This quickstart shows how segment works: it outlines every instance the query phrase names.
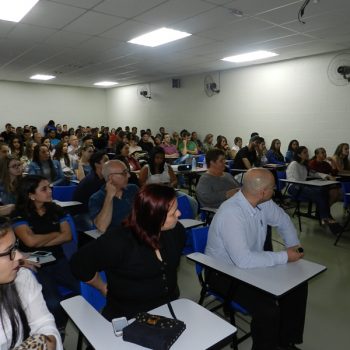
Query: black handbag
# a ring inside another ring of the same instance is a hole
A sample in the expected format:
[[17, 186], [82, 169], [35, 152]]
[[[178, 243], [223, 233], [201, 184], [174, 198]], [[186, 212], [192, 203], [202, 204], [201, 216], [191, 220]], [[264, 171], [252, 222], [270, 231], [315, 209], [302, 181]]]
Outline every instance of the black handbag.
[[170, 303], [168, 303], [169, 310], [174, 318], [168, 318], [163, 316], [155, 315], [144, 312], [138, 313], [134, 322], [123, 329], [123, 340], [137, 344], [144, 347], [156, 350], [165, 350], [169, 349], [187, 327], [183, 321], [177, 320]]

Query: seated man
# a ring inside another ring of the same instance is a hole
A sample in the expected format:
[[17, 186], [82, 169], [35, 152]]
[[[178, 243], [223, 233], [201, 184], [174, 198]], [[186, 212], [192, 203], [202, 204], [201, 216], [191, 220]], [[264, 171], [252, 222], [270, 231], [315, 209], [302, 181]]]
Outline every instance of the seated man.
[[76, 225], [78, 230], [81, 231], [87, 230], [91, 228], [91, 224], [89, 216], [89, 207], [88, 205], [90, 197], [102, 187], [105, 183], [102, 173], [102, 168], [104, 163], [108, 162], [108, 157], [104, 151], [99, 151], [92, 154], [89, 161], [92, 171], [79, 183], [74, 192], [73, 196], [73, 200], [81, 202], [83, 204], [79, 208], [80, 214], [74, 217]]
[[237, 153], [234, 160], [233, 168], [236, 169], [251, 169], [259, 160], [257, 154], [257, 152], [259, 145], [263, 140], [262, 138], [256, 135], [251, 138], [248, 145], [240, 149]]
[[212, 149], [207, 152], [206, 157], [206, 163], [208, 167], [208, 171], [200, 177], [196, 189], [196, 194], [200, 204], [203, 207], [217, 208], [227, 199], [233, 196], [238, 191], [240, 186], [231, 174], [224, 172], [225, 168], [225, 152], [219, 149]]
[[[241, 191], [221, 205], [210, 226], [206, 250], [206, 254], [229, 264], [233, 264], [241, 268], [247, 268], [266, 267], [296, 261], [303, 257], [303, 253], [298, 251], [299, 243], [296, 231], [288, 215], [271, 200], [274, 190], [274, 178], [268, 170], [262, 169], [252, 169], [247, 172], [243, 179], [243, 186]], [[230, 297], [247, 309], [252, 316], [251, 330], [254, 350], [282, 350], [297, 349], [294, 344], [302, 343], [305, 317], [307, 294], [307, 283], [302, 284], [277, 300], [272, 296], [235, 280], [235, 285], [230, 293]], [[262, 251], [267, 231], [267, 224], [276, 227], [283, 238], [286, 246], [286, 251], [277, 252]]]
[[131, 211], [133, 200], [139, 188], [133, 184], [128, 184], [129, 172], [125, 164], [119, 160], [112, 160], [105, 163], [102, 168], [102, 174], [107, 184], [89, 198], [89, 210], [90, 216], [98, 230], [104, 233], [109, 226], [118, 226], [121, 222]]

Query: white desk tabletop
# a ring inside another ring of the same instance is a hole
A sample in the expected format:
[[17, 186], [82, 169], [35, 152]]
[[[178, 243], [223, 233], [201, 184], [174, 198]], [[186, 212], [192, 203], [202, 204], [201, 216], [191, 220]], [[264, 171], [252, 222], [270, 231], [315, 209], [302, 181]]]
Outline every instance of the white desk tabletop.
[[[178, 319], [184, 321], [186, 325], [186, 329], [170, 349], [175, 350], [181, 350], [188, 349], [195, 350], [206, 349], [233, 335], [236, 330], [234, 326], [192, 301], [187, 299], [180, 299], [172, 302], [173, 309]], [[116, 337], [113, 332], [112, 325], [101, 315], [81, 296], [76, 296], [61, 302], [62, 306], [69, 316], [96, 350], [116, 349], [121, 350], [132, 350], [143, 349], [143, 347], [127, 342], [123, 341], [122, 337]], [[167, 305], [164, 305], [149, 312], [167, 317], [171, 317]]]
[[103, 233], [98, 230], [99, 229], [94, 229], [92, 230], [84, 231], [84, 233], [95, 239], [96, 239], [102, 235]]
[[319, 264], [302, 259], [296, 262], [279, 265], [271, 267], [242, 269], [235, 266], [224, 263], [207, 255], [200, 253], [193, 253], [186, 256], [191, 260], [198, 262], [222, 272], [239, 280], [273, 295], [276, 297], [280, 297], [297, 286], [307, 281], [326, 270], [326, 267]]
[[183, 225], [185, 229], [187, 229], [204, 225], [205, 223], [203, 221], [191, 219], [179, 219], [178, 221]]
[[[180, 219], [179, 222], [183, 225], [185, 229], [191, 228], [204, 225], [205, 223], [202, 221], [191, 219]], [[91, 237], [95, 239], [99, 238], [103, 233], [101, 233], [98, 229], [94, 229], [92, 230], [84, 231], [84, 233]]]
[[81, 205], [82, 203], [78, 201], [64, 201], [54, 200], [52, 201], [61, 207], [67, 207]]
[[290, 183], [305, 185], [312, 186], [317, 186], [321, 187], [324, 186], [328, 186], [336, 184], [338, 184], [341, 182], [328, 180], [316, 179], [308, 181], [289, 180], [287, 179], [279, 179], [279, 181]]
[[201, 211], [205, 211], [215, 213], [217, 212], [218, 208], [205, 207], [201, 207], [200, 209]]

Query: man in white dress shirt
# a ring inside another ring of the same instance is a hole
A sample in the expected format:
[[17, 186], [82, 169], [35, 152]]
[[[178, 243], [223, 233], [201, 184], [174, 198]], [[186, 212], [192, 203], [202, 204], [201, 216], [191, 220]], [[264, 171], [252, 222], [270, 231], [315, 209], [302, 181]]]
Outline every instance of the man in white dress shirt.
[[[295, 228], [287, 214], [271, 200], [275, 185], [274, 179], [270, 171], [256, 168], [248, 171], [244, 176], [242, 190], [221, 205], [210, 226], [206, 250], [206, 254], [229, 264], [233, 264], [241, 268], [267, 267], [296, 261], [303, 257], [303, 253], [298, 251], [300, 245]], [[230, 284], [230, 297], [247, 309], [252, 316], [251, 326], [254, 350], [282, 350], [299, 349], [294, 345], [302, 342], [305, 317], [307, 294], [307, 282], [301, 285], [278, 300], [254, 288], [235, 281], [228, 281], [226, 276], [221, 279], [215, 279], [214, 285], [221, 285]], [[286, 249], [280, 252], [272, 252], [263, 250], [268, 225], [277, 228], [284, 241]]]

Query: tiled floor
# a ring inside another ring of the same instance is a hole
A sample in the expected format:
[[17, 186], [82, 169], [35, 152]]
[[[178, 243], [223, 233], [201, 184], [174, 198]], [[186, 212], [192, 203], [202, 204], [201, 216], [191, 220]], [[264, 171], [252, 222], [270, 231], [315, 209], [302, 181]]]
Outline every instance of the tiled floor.
[[[305, 259], [327, 266], [328, 270], [314, 279], [309, 284], [309, 290], [308, 303], [304, 336], [304, 343], [299, 347], [304, 350], [350, 350], [350, 232], [346, 232], [336, 248], [333, 244], [335, 239], [332, 235], [319, 225], [318, 221], [302, 217], [302, 227], [303, 231], [300, 235], [300, 239], [305, 250]], [[181, 296], [198, 301], [200, 287], [194, 269], [194, 264], [182, 258], [179, 274], [179, 284], [181, 292]], [[70, 324], [67, 328], [67, 334], [65, 345], [65, 350], [73, 350], [76, 346], [76, 332]], [[338, 219], [342, 219], [343, 211], [341, 202], [333, 207], [333, 214]], [[239, 350], [251, 350], [251, 338], [239, 345]], [[279, 238], [275, 232], [274, 237]], [[293, 219], [296, 225], [297, 220]]]

